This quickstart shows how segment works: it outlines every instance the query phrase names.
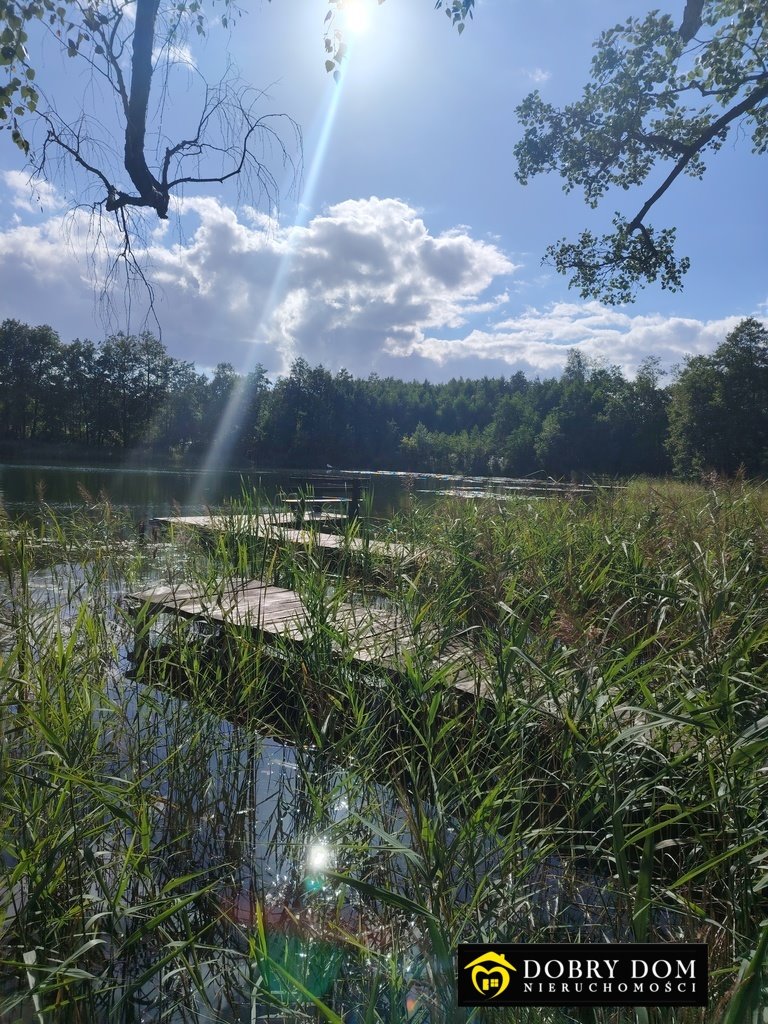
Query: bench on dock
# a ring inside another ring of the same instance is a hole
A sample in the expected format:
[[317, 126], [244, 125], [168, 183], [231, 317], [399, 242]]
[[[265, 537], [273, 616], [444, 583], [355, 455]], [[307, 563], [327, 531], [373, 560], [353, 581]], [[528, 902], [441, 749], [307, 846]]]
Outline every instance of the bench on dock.
[[289, 481], [296, 493], [284, 499], [286, 502], [303, 503], [302, 508], [316, 504], [322, 506], [328, 504], [345, 505], [347, 520], [352, 521], [359, 516], [363, 494], [370, 488], [371, 482], [369, 477], [351, 474], [347, 475], [329, 473], [289, 477]]
[[[295, 527], [301, 527], [306, 521], [311, 523], [318, 522], [344, 521], [350, 518], [349, 511], [351, 498], [343, 497], [309, 497], [301, 495], [300, 496], [284, 498], [282, 502], [290, 507], [293, 512]], [[334, 506], [343, 511], [342, 515], [334, 515], [333, 510]]]

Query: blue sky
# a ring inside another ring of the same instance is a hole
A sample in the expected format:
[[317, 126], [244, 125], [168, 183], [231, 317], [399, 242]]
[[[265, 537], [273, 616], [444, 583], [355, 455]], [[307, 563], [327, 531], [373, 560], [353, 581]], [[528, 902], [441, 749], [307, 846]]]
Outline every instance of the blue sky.
[[[540, 264], [547, 244], [588, 226], [600, 231], [617, 208], [632, 216], [650, 190], [609, 196], [599, 211], [589, 211], [577, 193], [565, 195], [556, 176], [538, 178], [524, 189], [514, 180], [515, 106], [534, 87], [555, 104], [574, 99], [586, 81], [593, 42], [601, 30], [649, 7], [630, 0], [479, 0], [474, 20], [460, 37], [430, 0], [360, 0], [369, 28], [346, 32], [351, 51], [340, 85], [324, 71], [323, 28], [326, 0], [251, 2], [231, 33], [213, 24], [206, 40], [192, 39], [174, 55], [164, 126], [170, 136], [193, 128], [200, 73], [216, 80], [229, 58], [244, 80], [267, 91], [260, 110], [289, 114], [303, 130], [303, 174], [297, 185], [273, 152], [263, 156], [281, 186], [279, 204], [221, 185], [187, 193], [168, 224], [148, 223], [144, 246], [164, 341], [171, 353], [207, 369], [224, 359], [245, 370], [259, 361], [275, 376], [300, 355], [336, 370], [438, 380], [460, 375], [558, 374], [571, 345], [632, 372], [646, 355], [658, 355], [669, 368], [689, 353], [711, 351], [742, 316], [768, 313], [768, 196], [765, 158], [755, 158], [743, 133], [733, 132], [702, 181], [683, 179], [654, 211], [654, 226], [677, 225], [679, 249], [693, 260], [681, 294], [650, 287], [631, 305], [615, 308], [581, 300], [553, 270]], [[107, 329], [141, 329], [144, 298], [139, 291], [128, 304], [118, 280], [106, 305], [99, 297], [105, 274], [87, 214], [68, 212], [83, 182], [63, 171], [31, 191], [19, 152], [3, 138], [0, 157], [0, 317], [50, 323], [66, 341], [76, 337], [102, 338]], [[62, 111], [85, 105], [109, 125], [109, 96], [48, 40], [31, 52], [39, 67], [38, 82]], [[654, 4], [679, 19], [683, 1]]]

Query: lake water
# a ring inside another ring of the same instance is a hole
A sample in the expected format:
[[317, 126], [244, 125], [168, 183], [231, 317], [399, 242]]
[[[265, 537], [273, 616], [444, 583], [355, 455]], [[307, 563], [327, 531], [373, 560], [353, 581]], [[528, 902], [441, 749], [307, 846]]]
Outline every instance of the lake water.
[[[178, 512], [185, 515], [196, 515], [240, 497], [244, 491], [258, 490], [266, 501], [272, 502], [280, 492], [295, 491], [302, 477], [319, 474], [317, 470], [236, 470], [214, 471], [79, 465], [0, 464], [0, 503], [12, 518], [34, 515], [42, 501], [57, 512], [65, 512], [104, 495], [115, 505], [130, 511], [136, 521]], [[360, 471], [370, 481], [374, 515], [386, 517], [401, 509], [411, 493], [420, 500], [431, 501], [444, 493], [469, 497], [527, 495], [544, 486], [541, 481], [451, 476], [447, 475]], [[356, 474], [333, 471], [331, 475], [354, 478]]]

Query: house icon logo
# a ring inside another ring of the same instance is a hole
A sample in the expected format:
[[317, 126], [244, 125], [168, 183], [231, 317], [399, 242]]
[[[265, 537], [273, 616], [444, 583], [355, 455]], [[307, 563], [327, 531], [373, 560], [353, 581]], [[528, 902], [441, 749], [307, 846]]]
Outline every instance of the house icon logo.
[[502, 994], [508, 986], [510, 981], [510, 972], [517, 971], [515, 967], [507, 961], [504, 955], [489, 951], [464, 966], [464, 970], [471, 970], [471, 982], [475, 990], [482, 996], [492, 999]]

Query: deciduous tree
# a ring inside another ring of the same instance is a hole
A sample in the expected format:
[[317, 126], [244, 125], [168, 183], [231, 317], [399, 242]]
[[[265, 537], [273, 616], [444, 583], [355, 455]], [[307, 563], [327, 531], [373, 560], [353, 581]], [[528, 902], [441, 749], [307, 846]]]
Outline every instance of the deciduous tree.
[[556, 172], [563, 177], [565, 192], [580, 188], [588, 205], [594, 207], [620, 190], [647, 192], [630, 213], [615, 212], [611, 230], [600, 235], [587, 228], [574, 242], [564, 238], [548, 247], [547, 257], [581, 294], [616, 304], [631, 300], [638, 286], [658, 280], [665, 289], [678, 290], [689, 267], [689, 258], [677, 254], [675, 225], [653, 228], [648, 217], [682, 175], [703, 176], [707, 158], [718, 151], [738, 125], [757, 155], [768, 149], [768, 49], [765, 0], [687, 0], [678, 23], [656, 11], [606, 30], [597, 41], [589, 80], [580, 99], [560, 109], [547, 103], [536, 90], [516, 109], [525, 133], [516, 146], [517, 179], [525, 185], [536, 174]]
[[[289, 116], [264, 110], [264, 93], [253, 84], [241, 81], [229, 65], [216, 83], [206, 82], [183, 55], [187, 36], [206, 35], [212, 0], [61, 0], [0, 0], [0, 65], [9, 72], [0, 86], [0, 117], [38, 175], [46, 175], [54, 153], [83, 174], [79, 197], [98, 214], [113, 214], [119, 227], [118, 257], [143, 278], [142, 269], [134, 257], [134, 242], [140, 228], [136, 213], [149, 211], [166, 220], [172, 197], [194, 186], [220, 185], [235, 178], [253, 201], [263, 200], [271, 209], [279, 195], [274, 160], [298, 170], [301, 148], [301, 130]], [[47, 29], [67, 56], [85, 62], [115, 100], [116, 120], [104, 115], [108, 104], [95, 105], [85, 98], [69, 110], [47, 98], [30, 51], [30, 36]], [[184, 63], [197, 83], [199, 111], [196, 121], [186, 128], [174, 107], [171, 80]], [[342, 30], [335, 27], [335, 16], [351, 0], [329, 0], [324, 36], [327, 70], [337, 73], [346, 51]], [[474, 0], [437, 0], [436, 7], [444, 9], [460, 32], [473, 11]], [[241, 12], [232, 0], [220, 0], [218, 19], [225, 29]], [[31, 147], [27, 114], [44, 123], [44, 134], [41, 143]]]
[[743, 467], [750, 476], [765, 474], [768, 469], [768, 329], [754, 318], [746, 318], [733, 330], [711, 356], [696, 356], [687, 361], [673, 389], [669, 410], [670, 432], [669, 445], [676, 471], [685, 475], [712, 469], [730, 474]]

